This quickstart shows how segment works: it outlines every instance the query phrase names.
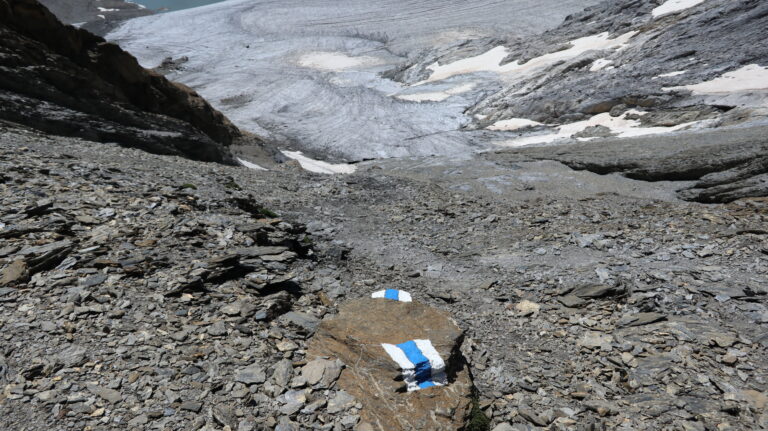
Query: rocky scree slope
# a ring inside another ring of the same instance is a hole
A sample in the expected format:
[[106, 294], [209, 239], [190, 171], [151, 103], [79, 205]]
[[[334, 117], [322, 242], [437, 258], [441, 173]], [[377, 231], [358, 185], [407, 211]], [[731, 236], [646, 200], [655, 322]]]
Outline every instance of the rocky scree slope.
[[116, 142], [157, 153], [183, 155], [194, 159], [223, 162], [232, 160], [226, 147], [241, 135], [240, 131], [194, 91], [141, 67], [133, 56], [87, 31], [64, 25], [51, 13], [35, 0], [1, 0], [0, 5], [0, 119], [28, 125], [55, 134], [86, 137], [91, 140]]
[[[35, 132], [8, 133], [4, 128], [0, 140], [0, 239], [0, 328], [4, 329], [0, 352], [0, 425], [4, 430], [55, 429], [165, 429], [298, 430], [293, 420], [327, 425], [327, 429], [344, 429], [358, 422], [356, 401], [333, 385], [343, 365], [331, 361], [323, 381], [302, 381], [306, 340], [330, 308], [304, 285], [317, 264], [311, 242], [302, 225], [285, 221], [258, 204], [258, 198], [242, 190], [222, 164], [188, 165], [182, 170], [161, 170], [141, 164], [154, 157], [134, 150], [46, 136]], [[81, 154], [103, 152], [110, 155], [98, 161]]]
[[[383, 300], [365, 299], [335, 315], [338, 301], [330, 299], [330, 286], [316, 276], [341, 273], [349, 249], [333, 241], [314, 239], [302, 224], [285, 220], [260, 204], [259, 188], [244, 183], [260, 173], [245, 168], [152, 155], [136, 150], [0, 126], [0, 330], [0, 428], [11, 430], [55, 428], [59, 429], [270, 430], [458, 430], [464, 426], [473, 386], [461, 352], [463, 333], [446, 313], [421, 304], [408, 304], [399, 316]], [[450, 387], [404, 394], [399, 370], [382, 349], [380, 342], [404, 342], [415, 336], [432, 338], [451, 369]], [[359, 347], [350, 340], [364, 340], [369, 360], [359, 360]], [[360, 322], [379, 322], [378, 331], [366, 332]], [[395, 405], [407, 410], [401, 418], [391, 414]], [[335, 340], [351, 343], [346, 355]], [[367, 285], [359, 294], [368, 296], [375, 287]], [[269, 172], [268, 177], [285, 178], [285, 173]], [[370, 394], [370, 384], [382, 390]], [[271, 191], [291, 189], [285, 184]], [[323, 318], [336, 315], [329, 325]], [[317, 330], [326, 335], [311, 338]]]
[[[591, 185], [604, 177], [584, 171], [564, 182], [565, 166], [547, 175], [551, 161], [499, 163], [476, 159], [441, 167], [432, 160], [415, 161], [412, 170], [379, 162], [364, 164], [351, 176], [323, 176], [295, 170], [289, 165], [267, 172], [155, 155], [127, 148], [4, 128], [1, 136], [3, 241], [0, 273], [9, 284], [0, 290], [4, 357], [2, 417], [10, 429], [56, 426], [67, 430], [113, 426], [167, 429], [354, 429], [366, 402], [340, 387], [343, 369], [335, 360], [310, 356], [315, 346], [307, 340], [319, 318], [334, 315], [337, 304], [368, 297], [373, 289], [396, 288], [411, 292], [415, 300], [449, 314], [466, 334], [460, 347], [478, 391], [476, 411], [482, 411], [498, 431], [546, 429], [629, 430], [637, 429], [748, 430], [768, 427], [767, 296], [768, 255], [766, 199], [745, 199], [726, 205], [707, 205], [623, 194], [652, 185], [623, 178], [608, 178], [625, 186], [609, 193]], [[298, 223], [281, 224], [247, 202], [278, 210], [289, 220], [307, 220], [304, 234]], [[382, 376], [393, 374], [392, 364], [380, 360]], [[352, 351], [360, 341], [337, 335]], [[288, 247], [272, 256], [258, 247]], [[305, 233], [310, 234], [317, 261], [312, 261]], [[298, 286], [281, 282], [292, 273]], [[573, 191], [552, 194], [551, 187]]]

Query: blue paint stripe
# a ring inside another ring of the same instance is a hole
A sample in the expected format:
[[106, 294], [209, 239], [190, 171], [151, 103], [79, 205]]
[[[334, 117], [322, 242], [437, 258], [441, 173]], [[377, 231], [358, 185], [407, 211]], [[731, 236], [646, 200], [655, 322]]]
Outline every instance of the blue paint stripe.
[[399, 292], [398, 290], [390, 289], [386, 289], [385, 294], [385, 298], [397, 301], [399, 298]]
[[416, 381], [419, 385], [430, 381], [432, 376], [432, 371], [430, 362], [422, 353], [414, 341], [408, 341], [397, 345], [405, 354], [409, 361], [415, 365], [415, 371]]
[[422, 389], [430, 387], [435, 386], [435, 383], [431, 381], [424, 381], [426, 382], [419, 383], [418, 386]]

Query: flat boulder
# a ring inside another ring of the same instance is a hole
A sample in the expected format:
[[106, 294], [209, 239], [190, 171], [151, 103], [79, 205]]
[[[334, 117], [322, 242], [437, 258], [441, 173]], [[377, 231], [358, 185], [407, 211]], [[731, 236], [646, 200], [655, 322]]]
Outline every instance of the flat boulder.
[[[371, 298], [349, 302], [341, 306], [338, 314], [323, 320], [309, 346], [308, 359], [318, 358], [337, 359], [346, 364], [337, 383], [338, 388], [353, 396], [362, 406], [360, 413], [362, 426], [384, 431], [413, 430], [458, 430], [464, 427], [470, 408], [470, 398], [473, 385], [460, 349], [464, 334], [447, 313], [416, 302], [403, 302]], [[445, 363], [448, 385], [434, 386], [408, 392], [399, 366], [383, 348], [381, 344], [399, 344], [413, 340], [429, 340]]]

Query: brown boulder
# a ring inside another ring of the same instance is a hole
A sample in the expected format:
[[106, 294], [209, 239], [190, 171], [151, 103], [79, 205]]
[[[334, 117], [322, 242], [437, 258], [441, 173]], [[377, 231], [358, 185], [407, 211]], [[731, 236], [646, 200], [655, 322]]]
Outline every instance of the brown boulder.
[[22, 260], [16, 260], [11, 263], [0, 272], [0, 287], [8, 285], [12, 285], [25, 280], [29, 278], [29, 272], [26, 263]]
[[[460, 353], [464, 333], [445, 312], [415, 302], [407, 303], [383, 299], [364, 299], [350, 302], [342, 306], [336, 316], [323, 320], [310, 344], [308, 358], [323, 357], [340, 360], [346, 364], [338, 382], [339, 387], [356, 398], [363, 406], [360, 414], [362, 423], [366, 423], [376, 430], [387, 431], [410, 430], [457, 430], [463, 427], [470, 409], [472, 384], [468, 369]], [[381, 343], [396, 344], [415, 339], [429, 339], [445, 363], [449, 385], [437, 386], [406, 393], [399, 367], [382, 348]]]

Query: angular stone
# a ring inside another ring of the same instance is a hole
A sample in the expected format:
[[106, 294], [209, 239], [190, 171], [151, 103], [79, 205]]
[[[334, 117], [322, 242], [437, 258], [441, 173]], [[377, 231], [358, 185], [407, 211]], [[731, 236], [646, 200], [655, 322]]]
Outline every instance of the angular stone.
[[538, 304], [528, 300], [523, 300], [515, 305], [515, 310], [522, 316], [528, 316], [539, 313], [541, 306]]
[[546, 420], [537, 414], [533, 410], [526, 408], [521, 408], [519, 411], [520, 416], [524, 418], [535, 425], [542, 427], [549, 425]]
[[754, 409], [759, 412], [765, 411], [766, 406], [768, 406], [768, 396], [764, 393], [754, 390], [742, 390], [739, 394], [739, 399], [747, 402]]
[[25, 280], [28, 276], [28, 269], [26, 263], [22, 260], [15, 260], [1, 271], [0, 272], [0, 286], [12, 285]]
[[235, 371], [235, 381], [250, 385], [251, 384], [260, 384], [266, 382], [266, 376], [265, 372], [263, 368], [259, 366], [254, 364], [244, 368], [239, 369]]
[[193, 412], [197, 413], [198, 412], [202, 409], [202, 402], [196, 401], [185, 401], [180, 404], [179, 409]]
[[613, 338], [611, 335], [598, 332], [587, 332], [579, 339], [578, 344], [584, 347], [592, 349], [599, 348], [603, 351], [608, 351], [612, 350], [611, 342], [613, 342]]
[[281, 321], [289, 323], [301, 328], [306, 332], [310, 334], [314, 332], [319, 324], [320, 323], [320, 319], [306, 313], [291, 311], [286, 313], [280, 317]]
[[316, 386], [320, 388], [330, 388], [339, 378], [343, 368], [344, 364], [339, 360], [337, 359], [333, 361], [327, 361], [322, 379]]
[[214, 336], [222, 336], [227, 334], [227, 329], [225, 323], [222, 321], [218, 321], [208, 327], [207, 332], [209, 335]]
[[726, 333], [718, 333], [711, 336], [710, 341], [711, 344], [724, 348], [730, 347], [736, 343], [737, 339], [734, 335]]
[[92, 393], [100, 397], [113, 404], [122, 401], [122, 395], [118, 391], [111, 389], [106, 388], [96, 385], [91, 384], [86, 387]]
[[346, 410], [350, 408], [355, 405], [356, 401], [354, 397], [348, 393], [344, 391], [338, 391], [335, 396], [328, 401], [328, 404], [326, 409], [328, 413], [333, 414], [341, 412]]
[[256, 247], [244, 248], [237, 250], [237, 254], [244, 257], [256, 257], [268, 255], [276, 255], [288, 251], [288, 248], [283, 246], [254, 246]]
[[105, 274], [95, 274], [88, 277], [84, 280], [83, 279], [82, 285], [85, 287], [91, 287], [96, 286], [106, 281], [107, 277]]
[[302, 377], [304, 377], [308, 385], [314, 385], [319, 382], [322, 378], [326, 368], [326, 363], [331, 362], [323, 359], [316, 359], [309, 362], [302, 368]]
[[567, 295], [562, 297], [558, 297], [557, 299], [563, 306], [571, 308], [575, 308], [580, 307], [587, 303], [587, 301], [578, 297], [574, 295]]
[[294, 342], [290, 340], [283, 340], [277, 343], [276, 342], [276, 347], [279, 351], [284, 352], [290, 351], [297, 350], [299, 346]]
[[58, 355], [58, 360], [63, 364], [65, 368], [69, 368], [74, 367], [81, 365], [86, 362], [88, 357], [86, 348], [82, 346], [76, 345], [72, 345], [62, 350]]
[[[463, 333], [446, 313], [416, 302], [409, 303], [363, 299], [342, 305], [337, 315], [323, 320], [309, 346], [308, 359], [324, 357], [338, 359], [347, 366], [342, 370], [336, 387], [342, 389], [362, 404], [361, 421], [372, 425], [377, 431], [420, 430], [457, 430], [463, 427], [469, 412], [472, 383], [459, 349], [463, 340]], [[381, 343], [397, 344], [414, 339], [429, 339], [445, 362], [449, 383], [447, 387], [437, 386], [411, 392], [405, 392], [399, 367], [381, 347]], [[438, 410], [450, 413], [438, 415], [433, 413]]]
[[640, 326], [644, 325], [658, 322], [666, 319], [667, 315], [662, 313], [648, 312], [641, 313], [637, 313], [630, 315], [624, 317], [620, 320], [619, 325], [629, 327]]
[[290, 381], [293, 374], [293, 367], [291, 361], [285, 359], [278, 362], [275, 366], [272, 378], [275, 384], [281, 387], [286, 387]]
[[617, 293], [618, 289], [615, 287], [606, 285], [598, 284], [589, 284], [591, 285], [586, 285], [575, 288], [570, 294], [577, 297], [585, 299], [599, 298]]

